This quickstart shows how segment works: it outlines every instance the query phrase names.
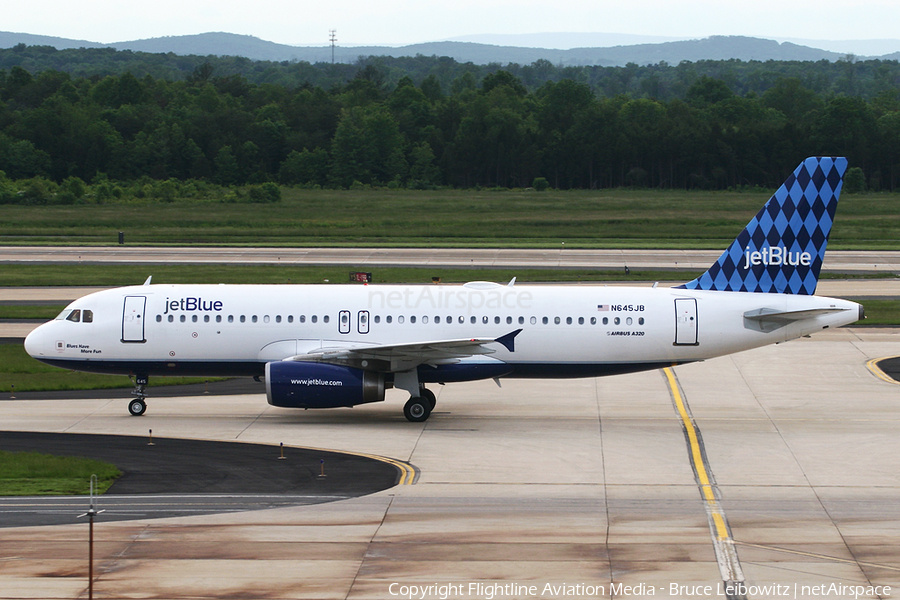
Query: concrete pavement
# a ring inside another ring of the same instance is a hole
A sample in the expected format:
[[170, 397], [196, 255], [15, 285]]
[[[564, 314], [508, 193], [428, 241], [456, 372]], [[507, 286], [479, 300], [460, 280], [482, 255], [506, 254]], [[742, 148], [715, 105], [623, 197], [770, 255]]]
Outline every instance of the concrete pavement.
[[[438, 387], [438, 408], [426, 424], [409, 424], [401, 414], [403, 394], [390, 391], [388, 403], [325, 411], [293, 411], [269, 407], [261, 395], [153, 399], [152, 410], [139, 419], [125, 414], [125, 399], [0, 401], [0, 422], [10, 430], [144, 435], [148, 427], [168, 437], [247, 442], [272, 442], [371, 453], [409, 461], [421, 470], [419, 482], [361, 498], [306, 507], [145, 521], [97, 523], [96, 595], [105, 598], [396, 598], [420, 585], [429, 599], [464, 586], [449, 598], [488, 598], [503, 585], [517, 598], [623, 597], [622, 588], [656, 597], [715, 597], [722, 578], [705, 509], [667, 381], [658, 371], [617, 377], [562, 381], [505, 381], [500, 389], [492, 381]], [[878, 379], [865, 368], [866, 360], [900, 353], [900, 331], [892, 329], [840, 329], [785, 344], [675, 368], [675, 375], [704, 441], [708, 464], [751, 598], [777, 598], [777, 585], [788, 586], [792, 598], [853, 598], [853, 593], [825, 595], [824, 590], [861, 590], [859, 598], [894, 597], [900, 587], [900, 387]], [[87, 525], [0, 530], [0, 598], [76, 598], [85, 595]]]

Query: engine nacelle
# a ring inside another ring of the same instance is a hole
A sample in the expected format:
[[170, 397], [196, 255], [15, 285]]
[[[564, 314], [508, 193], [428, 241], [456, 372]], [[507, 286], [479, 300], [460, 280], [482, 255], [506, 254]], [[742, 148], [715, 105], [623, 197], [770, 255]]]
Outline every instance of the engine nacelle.
[[384, 400], [385, 390], [383, 374], [370, 372], [355, 368], [323, 363], [292, 361], [280, 361], [266, 363], [265, 374], [267, 400], [270, 405], [291, 408], [323, 408], [346, 407]]

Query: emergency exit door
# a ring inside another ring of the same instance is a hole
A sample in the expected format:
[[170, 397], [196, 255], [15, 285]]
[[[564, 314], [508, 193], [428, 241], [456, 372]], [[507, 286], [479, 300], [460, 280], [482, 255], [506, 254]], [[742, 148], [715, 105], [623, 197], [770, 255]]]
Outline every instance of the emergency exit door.
[[693, 298], [679, 298], [675, 300], [675, 314], [676, 318], [675, 329], [675, 338], [674, 345], [699, 345], [698, 337], [697, 308], [697, 301]]

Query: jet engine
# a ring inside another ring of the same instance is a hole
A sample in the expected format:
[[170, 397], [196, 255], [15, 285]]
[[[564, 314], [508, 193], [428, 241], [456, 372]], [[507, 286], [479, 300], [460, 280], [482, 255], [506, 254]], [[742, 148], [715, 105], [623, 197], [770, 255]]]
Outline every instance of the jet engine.
[[324, 363], [293, 361], [280, 361], [266, 363], [265, 374], [267, 400], [270, 405], [289, 408], [323, 408], [348, 407], [360, 404], [383, 401], [385, 396], [384, 375], [355, 368]]

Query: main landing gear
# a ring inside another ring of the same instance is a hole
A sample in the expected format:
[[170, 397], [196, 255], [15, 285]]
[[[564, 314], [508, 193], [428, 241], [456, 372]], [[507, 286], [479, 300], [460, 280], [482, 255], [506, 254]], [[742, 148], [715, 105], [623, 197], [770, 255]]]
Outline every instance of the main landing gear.
[[411, 422], [423, 422], [427, 420], [436, 405], [436, 397], [433, 392], [422, 386], [419, 387], [419, 396], [411, 396], [404, 407], [404, 416]]
[[128, 407], [129, 413], [133, 416], [140, 416], [145, 413], [147, 406], [145, 401], [146, 395], [145, 390], [148, 383], [148, 376], [136, 376], [134, 380], [135, 382], [135, 387], [131, 393], [134, 398], [129, 403]]

